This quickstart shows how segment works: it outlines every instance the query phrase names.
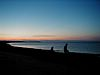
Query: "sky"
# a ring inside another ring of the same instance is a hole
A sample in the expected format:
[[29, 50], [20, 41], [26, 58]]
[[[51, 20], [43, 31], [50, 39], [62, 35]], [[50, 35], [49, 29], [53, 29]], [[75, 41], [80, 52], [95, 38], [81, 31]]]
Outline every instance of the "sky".
[[100, 41], [100, 1], [98, 0], [0, 0], [0, 40], [95, 40]]

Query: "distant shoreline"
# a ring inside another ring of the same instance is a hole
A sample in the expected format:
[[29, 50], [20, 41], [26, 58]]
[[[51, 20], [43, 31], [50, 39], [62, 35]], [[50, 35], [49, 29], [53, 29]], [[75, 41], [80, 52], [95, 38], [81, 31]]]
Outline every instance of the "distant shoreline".
[[10, 43], [17, 42], [57, 42], [55, 43], [60, 42], [66, 42], [64, 43], [68, 42], [69, 43], [70, 42], [75, 43], [73, 42], [77, 43], [81, 43], [79, 42], [87, 43], [85, 42], [90, 43], [100, 43], [100, 41], [96, 41], [90, 40], [92, 41], [86, 40], [18, 40], [20, 41], [16, 40], [18, 41], [12, 40], [0, 40], [0, 42]]
[[0, 42], [7, 43], [11, 43], [22, 42], [41, 42], [39, 41], [0, 41]]

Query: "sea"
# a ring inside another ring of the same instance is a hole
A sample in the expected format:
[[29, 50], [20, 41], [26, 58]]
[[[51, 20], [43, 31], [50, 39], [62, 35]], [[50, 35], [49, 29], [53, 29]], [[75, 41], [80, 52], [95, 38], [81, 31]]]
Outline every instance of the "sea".
[[19, 42], [9, 43], [10, 45], [18, 47], [31, 48], [42, 49], [46, 50], [50, 50], [52, 46], [54, 47], [54, 51], [57, 52], [64, 53], [64, 46], [67, 42], [68, 46], [68, 48], [69, 52], [73, 52], [84, 53], [96, 54], [100, 54], [100, 42], [96, 41], [63, 41], [59, 40], [53, 41], [55, 40], [51, 41], [29, 41]]

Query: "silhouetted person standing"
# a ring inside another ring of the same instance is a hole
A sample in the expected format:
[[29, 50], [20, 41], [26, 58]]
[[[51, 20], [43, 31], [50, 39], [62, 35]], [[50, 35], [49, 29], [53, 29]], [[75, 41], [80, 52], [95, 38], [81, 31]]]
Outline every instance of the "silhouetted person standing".
[[54, 48], [52, 45], [51, 50], [53, 52], [54, 52], [53, 48]]
[[67, 48], [68, 46], [67, 42], [64, 47], [64, 52], [65, 54], [69, 54], [69, 52]]

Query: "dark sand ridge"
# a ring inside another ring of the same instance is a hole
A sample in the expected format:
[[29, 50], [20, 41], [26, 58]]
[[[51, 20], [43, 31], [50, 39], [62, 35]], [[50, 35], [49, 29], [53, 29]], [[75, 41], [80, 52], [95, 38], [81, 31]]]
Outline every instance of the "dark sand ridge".
[[26, 48], [17, 47], [9, 46], [11, 45], [4, 43], [6, 42], [0, 42], [0, 69], [1, 69], [0, 71], [4, 73], [13, 74], [19, 74], [36, 75], [68, 75], [77, 74], [81, 75], [90, 74], [100, 74], [99, 70], [100, 66], [100, 58], [98, 56], [100, 55], [92, 54], [86, 54], [70, 52], [70, 55], [67, 55], [62, 53], [58, 53], [50, 51], [48, 51], [40, 49], [36, 49]]

